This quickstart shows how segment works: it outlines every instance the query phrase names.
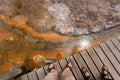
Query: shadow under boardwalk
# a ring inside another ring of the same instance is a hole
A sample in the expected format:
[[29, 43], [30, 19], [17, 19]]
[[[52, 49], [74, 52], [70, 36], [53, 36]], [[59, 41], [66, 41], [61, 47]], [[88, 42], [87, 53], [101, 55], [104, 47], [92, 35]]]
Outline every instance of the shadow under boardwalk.
[[[95, 80], [101, 80], [101, 69], [104, 64], [107, 66], [108, 66], [111, 76], [109, 76], [115, 80], [120, 80], [120, 36], [117, 37], [113, 38], [109, 40], [94, 47], [91, 47], [79, 53], [72, 56], [67, 57], [54, 63], [55, 67], [59, 74], [62, 72], [65, 67], [67, 63], [67, 62], [71, 62], [73, 65], [72, 71], [73, 75], [74, 76], [76, 80], [85, 80], [81, 72], [80, 68], [84, 66], [86, 66], [88, 69], [90, 73], [94, 79]], [[48, 71], [47, 72], [48, 65], [46, 66], [41, 68], [37, 70], [33, 71], [18, 78], [17, 80], [43, 80], [43, 78], [47, 75]]]

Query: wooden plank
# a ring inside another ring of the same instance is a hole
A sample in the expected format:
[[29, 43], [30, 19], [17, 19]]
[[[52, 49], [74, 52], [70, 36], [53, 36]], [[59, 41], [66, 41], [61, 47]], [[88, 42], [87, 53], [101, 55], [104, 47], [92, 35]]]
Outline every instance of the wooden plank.
[[48, 66], [50, 65], [47, 65], [42, 68], [45, 70], [45, 73], [47, 76], [48, 72]]
[[60, 65], [62, 69], [63, 70], [64, 70], [67, 64], [67, 61], [64, 59], [60, 60], [59, 61]]
[[[88, 53], [93, 61], [94, 63], [95, 65], [96, 63], [97, 68], [101, 74], [102, 74], [102, 71], [103, 63], [100, 59], [100, 58], [94, 50], [93, 48], [89, 48], [88, 50], [87, 48]], [[109, 77], [112, 78], [112, 76]], [[102, 76], [102, 75], [101, 75], [101, 76]]]
[[37, 76], [35, 71], [31, 71], [33, 72], [28, 73], [28, 79], [31, 80], [38, 80]]
[[81, 54], [76, 54], [74, 55], [73, 55], [79, 67], [82, 68], [83, 66], [87, 66], [86, 65], [83, 60], [81, 56], [79, 55]]
[[58, 72], [58, 80], [60, 80], [62, 70], [58, 62], [58, 61], [54, 63], [55, 67], [55, 68]]
[[103, 50], [105, 54], [108, 58], [108, 59], [116, 70], [119, 75], [120, 75], [120, 65], [117, 60], [116, 60], [114, 56], [105, 44], [106, 43], [104, 43], [100, 44], [100, 45]]
[[82, 51], [81, 54], [87, 64], [94, 76], [96, 80], [101, 80], [101, 77], [99, 76], [101, 76], [99, 71], [97, 69], [93, 62], [90, 58], [87, 52], [86, 51]]
[[101, 72], [102, 74], [101, 68], [102, 70], [103, 64], [99, 58], [96, 53], [93, 49], [94, 48], [90, 48], [86, 50], [88, 51], [88, 53], [90, 56], [92, 60], [93, 60], [97, 67], [100, 73]]
[[113, 38], [111, 39], [113, 43], [117, 48], [120, 53], [120, 42], [115, 38]]
[[70, 61], [73, 66], [72, 70], [77, 80], [84, 80], [83, 76], [80, 70], [73, 57], [74, 56], [69, 56], [71, 57], [66, 57], [66, 58], [69, 63]]
[[107, 41], [106, 43], [115, 57], [119, 63], [120, 65], [120, 53], [117, 49], [113, 44], [111, 41]]
[[23, 75], [16, 79], [19, 80], [28, 80], [28, 78], [26, 74], [24, 75]]
[[96, 46], [92, 48], [94, 48], [94, 49], [97, 53], [100, 58], [101, 58], [102, 62], [104, 62], [104, 64], [108, 67], [111, 74], [114, 79], [115, 80], [120, 80], [120, 77], [116, 71], [111, 64], [107, 58], [104, 54], [100, 47], [98, 46]]
[[78, 65], [78, 66], [80, 69], [84, 66], [88, 68], [88, 72], [89, 71], [91, 76], [92, 76], [93, 79], [94, 77], [90, 70], [87, 66], [84, 61], [80, 55], [80, 53], [78, 54], [73, 55], [73, 56], [75, 60]]
[[45, 73], [43, 68], [39, 68], [41, 69], [36, 70], [39, 80], [43, 80], [45, 76]]
[[60, 74], [62, 70], [58, 62], [58, 61], [54, 63], [55, 67], [55, 68], [58, 72], [58, 74]]
[[117, 38], [120, 42], [120, 36], [117, 36]]

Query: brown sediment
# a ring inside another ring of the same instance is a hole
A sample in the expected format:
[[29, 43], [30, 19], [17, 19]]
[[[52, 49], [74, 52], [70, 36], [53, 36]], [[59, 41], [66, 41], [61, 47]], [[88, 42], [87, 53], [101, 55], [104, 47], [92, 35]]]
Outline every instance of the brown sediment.
[[[14, 62], [13, 63], [14, 64], [19, 64], [23, 63], [23, 62], [25, 58], [25, 56], [19, 54], [18, 56], [18, 53], [15, 53], [15, 54], [11, 52], [12, 53], [9, 53], [7, 57], [13, 60], [9, 62], [11, 62], [12, 63], [12, 61], [16, 61]], [[8, 59], [8, 61], [9, 61], [9, 60]]]
[[64, 41], [69, 39], [70, 38], [66, 36], [62, 36], [56, 33], [51, 32], [43, 34], [41, 34], [38, 32], [34, 30], [26, 24], [21, 24], [14, 20], [13, 19], [5, 20], [4, 17], [0, 16], [0, 20], [4, 22], [5, 24], [16, 27], [22, 29], [27, 32], [31, 34], [32, 36], [44, 39], [44, 40], [52, 42], [59, 42]]
[[[39, 58], [48, 59], [54, 59], [58, 60], [64, 58], [62, 57], [66, 57], [62, 55], [63, 54], [56, 51], [59, 51], [55, 49], [55, 51], [43, 51], [45, 52], [41, 51], [37, 51], [31, 54], [30, 59], [32, 59], [36, 56], [42, 56]], [[62, 51], [62, 50], [61, 49], [61, 51]], [[64, 53], [64, 52], [63, 51], [63, 53]], [[51, 55], [52, 55], [52, 56], [51, 57]]]
[[0, 68], [0, 73], [2, 73], [7, 72], [12, 65], [10, 62], [6, 61]]
[[11, 53], [7, 54], [3, 54], [1, 58], [2, 60], [1, 61], [2, 65], [0, 65], [0, 74], [3, 73], [7, 72], [8, 71], [16, 68], [21, 67], [21, 66], [24, 62], [25, 57], [24, 59], [24, 57], [19, 55], [16, 53], [16, 56], [14, 53]]
[[4, 38], [3, 34], [0, 34], [0, 44], [4, 39]]
[[0, 20], [4, 21], [4, 18], [1, 14], [0, 16]]
[[62, 59], [62, 56], [59, 52], [56, 56], [57, 61], [58, 60]]
[[12, 40], [17, 41], [20, 39], [17, 37], [17, 36], [10, 32], [6, 31], [2, 31], [1, 33], [0, 31], [0, 43], [6, 39], [7, 40], [9, 40], [14, 41]]

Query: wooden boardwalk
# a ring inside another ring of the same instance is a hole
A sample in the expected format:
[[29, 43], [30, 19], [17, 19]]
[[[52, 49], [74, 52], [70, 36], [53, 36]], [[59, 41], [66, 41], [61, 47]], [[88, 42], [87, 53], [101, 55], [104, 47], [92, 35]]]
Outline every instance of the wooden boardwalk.
[[[90, 73], [94, 79], [95, 80], [101, 80], [101, 69], [103, 65], [103, 64], [107, 65], [109, 69], [111, 74], [111, 78], [113, 78], [115, 80], [120, 80], [120, 36], [119, 36], [115, 38], [113, 38], [111, 39], [94, 47], [92, 47], [79, 53], [72, 56], [67, 57], [54, 63], [55, 67], [59, 74], [61, 73], [61, 72], [65, 67], [67, 63], [67, 62], [71, 62], [73, 65], [72, 73], [76, 80], [85, 80], [82, 75], [80, 69], [81, 67], [86, 66], [88, 69]], [[48, 71], [47, 72], [48, 65], [46, 66], [41, 68], [37, 70], [33, 71], [18, 78], [17, 80], [43, 80], [43, 78], [47, 75]]]

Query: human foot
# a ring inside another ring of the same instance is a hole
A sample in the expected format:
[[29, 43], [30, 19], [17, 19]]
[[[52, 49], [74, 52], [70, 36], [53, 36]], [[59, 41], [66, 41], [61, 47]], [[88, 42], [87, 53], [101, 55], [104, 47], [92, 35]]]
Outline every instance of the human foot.
[[72, 69], [73, 65], [69, 62], [68, 62], [61, 75], [61, 80], [75, 80], [75, 79], [72, 73]]
[[113, 80], [109, 78], [110, 74], [108, 67], [104, 65], [102, 69], [102, 78], [105, 80]]
[[68, 69], [72, 70], [72, 66], [73, 67], [71, 63], [69, 62], [68, 62], [65, 68], [70, 68]]
[[88, 71], [86, 67], [82, 67], [81, 70], [83, 75], [85, 79], [86, 80], [93, 80], [93, 79]]
[[48, 67], [48, 71], [51, 72], [53, 70], [55, 70], [55, 68], [54, 64], [51, 63]]

